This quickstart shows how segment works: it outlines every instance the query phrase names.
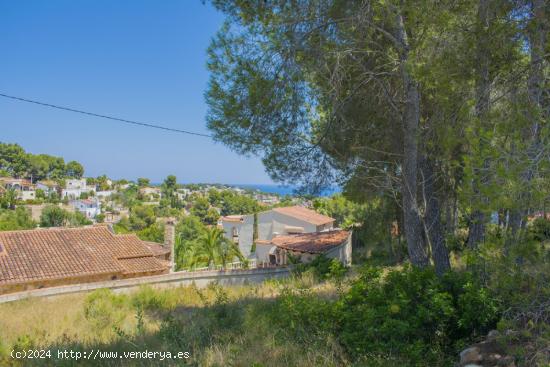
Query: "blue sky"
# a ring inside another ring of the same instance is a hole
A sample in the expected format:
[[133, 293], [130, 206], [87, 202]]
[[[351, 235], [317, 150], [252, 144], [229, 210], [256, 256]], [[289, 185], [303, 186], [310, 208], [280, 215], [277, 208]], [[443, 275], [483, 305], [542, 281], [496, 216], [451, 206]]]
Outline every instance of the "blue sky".
[[[223, 15], [198, 0], [134, 0], [130, 1], [94, 0], [0, 0], [0, 92], [17, 96], [133, 120], [156, 123], [175, 128], [207, 133], [205, 125], [206, 106], [203, 95], [207, 85], [206, 48], [223, 21]], [[114, 178], [148, 177], [157, 183], [169, 174], [175, 174], [181, 182], [271, 183], [259, 159], [238, 156], [227, 148], [208, 139], [131, 126], [107, 120], [84, 116], [0, 98], [0, 142], [17, 142], [32, 153], [46, 153], [81, 162], [90, 176], [105, 174]]]

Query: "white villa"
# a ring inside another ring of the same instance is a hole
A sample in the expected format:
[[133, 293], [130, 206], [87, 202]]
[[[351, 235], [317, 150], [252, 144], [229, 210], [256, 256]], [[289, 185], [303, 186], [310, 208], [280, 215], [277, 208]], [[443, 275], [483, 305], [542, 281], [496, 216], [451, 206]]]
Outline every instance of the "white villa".
[[[303, 207], [296, 206], [276, 208], [257, 214], [257, 240], [253, 239], [255, 222], [254, 215], [233, 215], [222, 217], [218, 225], [224, 230], [226, 237], [237, 243], [243, 255], [249, 258], [253, 258], [262, 263], [268, 263], [274, 265], [284, 265], [288, 263], [288, 253], [296, 257], [300, 257], [303, 262], [307, 262], [320, 254], [324, 254], [328, 257], [335, 257], [345, 264], [351, 264], [351, 233], [338, 229], [334, 229], [334, 219]], [[252, 253], [254, 242], [257, 249]]]
[[96, 191], [95, 196], [96, 197], [100, 199], [106, 199], [113, 195], [116, 192], [113, 190], [107, 190], [105, 191]]
[[32, 182], [26, 179], [6, 178], [2, 178], [0, 181], [5, 187], [5, 189], [12, 189], [16, 191], [18, 199], [25, 201], [28, 200], [34, 200], [36, 197], [35, 185], [32, 184]]
[[65, 188], [62, 191], [62, 197], [65, 198], [65, 197], [74, 199], [78, 199], [81, 195], [83, 193], [95, 192], [95, 186], [87, 186], [86, 179], [82, 178], [83, 179], [72, 179], [66, 180]]
[[191, 190], [184, 188], [179, 188], [176, 193], [177, 197], [181, 200], [185, 200], [191, 193]]
[[58, 183], [52, 180], [44, 180], [36, 183], [36, 188], [41, 190], [45, 192], [44, 193], [48, 195], [54, 193], [58, 193], [59, 191], [59, 187]]
[[94, 198], [89, 199], [75, 200], [70, 202], [70, 204], [74, 209], [76, 211], [80, 212], [85, 215], [86, 218], [90, 219], [94, 219], [97, 215], [101, 213], [101, 205], [100, 201]]
[[159, 199], [162, 195], [162, 191], [160, 187], [143, 187], [139, 189], [140, 194], [146, 197], [150, 200]]

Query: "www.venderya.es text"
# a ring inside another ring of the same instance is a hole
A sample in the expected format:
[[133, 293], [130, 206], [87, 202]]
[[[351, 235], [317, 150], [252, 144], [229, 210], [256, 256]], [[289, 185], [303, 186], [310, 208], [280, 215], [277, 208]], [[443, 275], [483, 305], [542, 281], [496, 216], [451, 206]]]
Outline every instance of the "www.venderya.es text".
[[190, 359], [190, 353], [182, 351], [177, 352], [163, 351], [151, 351], [147, 350], [141, 351], [125, 351], [121, 352], [113, 351], [105, 351], [94, 349], [83, 351], [68, 350], [68, 349], [52, 351], [47, 349], [29, 349], [25, 350], [12, 350], [10, 355], [14, 359], [48, 359], [71, 360], [76, 360], [127, 359], [147, 359], [163, 361], [163, 360], [186, 359]]

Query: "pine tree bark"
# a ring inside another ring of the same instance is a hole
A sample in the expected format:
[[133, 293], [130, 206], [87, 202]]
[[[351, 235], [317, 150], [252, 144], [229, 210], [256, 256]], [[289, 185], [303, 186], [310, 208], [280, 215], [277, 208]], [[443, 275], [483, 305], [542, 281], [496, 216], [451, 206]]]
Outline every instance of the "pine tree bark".
[[[530, 107], [529, 112], [529, 119], [531, 123], [529, 134], [528, 161], [527, 168], [524, 174], [524, 178], [527, 190], [525, 198], [521, 198], [524, 204], [530, 204], [529, 188], [532, 180], [535, 174], [537, 156], [541, 148], [541, 121], [547, 121], [549, 111], [548, 106], [544, 106], [543, 98], [544, 88], [544, 75], [545, 49], [548, 37], [549, 28], [548, 25], [548, 15], [545, 8], [546, 4], [545, 0], [533, 0], [531, 5], [533, 17], [532, 22], [531, 32], [529, 32], [530, 54], [530, 67], [527, 87]], [[524, 217], [529, 210], [529, 205], [523, 208]]]
[[433, 261], [435, 265], [436, 273], [440, 276], [450, 269], [449, 253], [444, 241], [443, 227], [441, 221], [441, 216], [440, 201], [436, 193], [436, 187], [434, 167], [433, 161], [428, 157], [422, 159], [422, 166], [423, 197], [425, 212], [423, 220], [423, 224], [425, 235], [431, 249]]
[[511, 226], [511, 241], [516, 240], [520, 232], [525, 226], [526, 222], [526, 218], [532, 203], [531, 196], [531, 183], [536, 173], [536, 164], [537, 156], [541, 148], [541, 140], [540, 136], [541, 126], [541, 121], [545, 121], [548, 116], [547, 108], [543, 107], [544, 71], [544, 64], [545, 48], [549, 32], [544, 0], [532, 0], [530, 4], [532, 12], [531, 26], [528, 35], [530, 54], [530, 61], [529, 74], [527, 82], [527, 92], [529, 100], [529, 108], [527, 114], [530, 125], [524, 135], [526, 141], [527, 151], [527, 156], [526, 169], [522, 172], [521, 179], [523, 181], [522, 190], [519, 194], [517, 207], [512, 212], [510, 224]]
[[402, 177], [402, 201], [405, 233], [410, 260], [413, 265], [420, 267], [426, 267], [429, 263], [428, 258], [423, 246], [420, 215], [418, 209], [417, 199], [418, 153], [418, 133], [420, 114], [420, 98], [418, 84], [410, 75], [408, 69], [409, 45], [402, 15], [398, 13], [397, 20], [397, 33], [396, 38], [401, 45], [400, 50], [400, 69], [404, 92], [404, 98], [403, 125], [404, 135], [403, 140], [404, 148], [403, 152]]
[[[480, 0], [478, 7], [478, 35], [477, 50], [476, 91], [475, 95], [476, 99], [475, 112], [479, 127], [478, 131], [480, 151], [482, 155], [484, 153], [482, 148], [485, 144], [481, 136], [483, 131], [483, 127], [489, 107], [490, 99], [490, 80], [489, 69], [490, 55], [488, 31], [490, 23], [489, 0]], [[468, 248], [477, 248], [478, 244], [484, 240], [486, 216], [482, 209], [476, 207], [471, 215], [469, 227]], [[481, 187], [487, 183], [488, 160], [484, 157], [480, 157], [483, 161], [482, 167], [474, 167], [473, 191], [474, 205], [479, 206], [487, 203], [487, 199], [482, 193]]]

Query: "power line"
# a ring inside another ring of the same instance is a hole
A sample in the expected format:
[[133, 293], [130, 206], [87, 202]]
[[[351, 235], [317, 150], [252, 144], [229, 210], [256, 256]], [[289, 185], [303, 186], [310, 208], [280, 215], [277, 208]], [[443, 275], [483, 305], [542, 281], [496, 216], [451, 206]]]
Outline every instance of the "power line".
[[39, 105], [52, 108], [76, 113], [97, 117], [130, 124], [157, 129], [174, 132], [210, 138], [212, 138], [212, 135], [205, 134], [184, 130], [158, 125], [151, 123], [140, 122], [131, 120], [124, 119], [112, 116], [104, 115], [96, 113], [60, 106], [42, 102], [0, 93], [0, 97], [2, 97], [10, 99]]

